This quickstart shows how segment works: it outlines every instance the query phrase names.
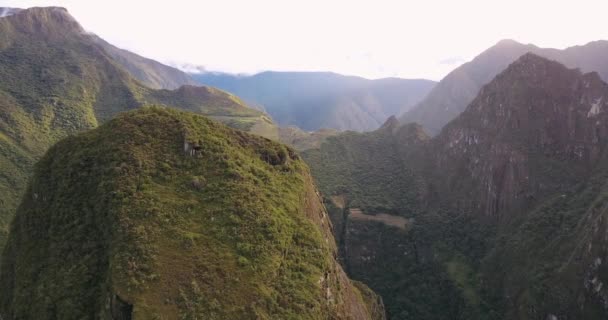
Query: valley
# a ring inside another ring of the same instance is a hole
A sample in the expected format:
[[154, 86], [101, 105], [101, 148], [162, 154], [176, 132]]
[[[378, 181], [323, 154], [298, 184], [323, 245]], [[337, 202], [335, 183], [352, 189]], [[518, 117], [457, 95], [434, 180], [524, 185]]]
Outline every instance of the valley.
[[[462, 319], [536, 319], [552, 315], [565, 318], [597, 318], [606, 313], [601, 286], [596, 286], [605, 279], [598, 271], [606, 257], [606, 243], [601, 240], [604, 210], [603, 184], [606, 143], [604, 136], [606, 120], [602, 102], [608, 93], [608, 85], [594, 72], [585, 74], [528, 52], [481, 89], [479, 94], [461, 115], [446, 125], [439, 135], [431, 139], [420, 133], [402, 133], [412, 129], [389, 120], [379, 131], [349, 137], [340, 135], [329, 139], [317, 150], [307, 150], [303, 154], [327, 199], [327, 206], [341, 234], [338, 238], [346, 268], [351, 276], [368, 284], [384, 298], [389, 318]], [[362, 209], [371, 213], [391, 212], [412, 221], [406, 234], [401, 234], [382, 223], [362, 223], [358, 216]], [[378, 167], [389, 174], [382, 180], [375, 173]], [[442, 299], [450, 299], [451, 303], [435, 306]], [[420, 287], [420, 281], [438, 285]], [[327, 161], [339, 163], [339, 169], [332, 167]], [[351, 211], [348, 215], [331, 212]], [[570, 284], [556, 279], [571, 279]], [[433, 297], [420, 301], [419, 296]]]

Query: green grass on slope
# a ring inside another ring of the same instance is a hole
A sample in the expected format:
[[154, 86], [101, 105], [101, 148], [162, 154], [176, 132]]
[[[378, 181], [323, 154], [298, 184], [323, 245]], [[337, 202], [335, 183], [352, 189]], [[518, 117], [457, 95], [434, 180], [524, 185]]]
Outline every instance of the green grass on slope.
[[[318, 199], [306, 187], [310, 182], [307, 168], [291, 149], [264, 139], [233, 130], [200, 116], [161, 108], [147, 108], [124, 114], [94, 130], [63, 140], [52, 148], [36, 167], [36, 174], [14, 221], [2, 264], [0, 310], [8, 318], [53, 319], [78, 319], [108, 316], [108, 300], [115, 294], [134, 305], [133, 319], [304, 319], [341, 318], [327, 302], [326, 293], [338, 301], [346, 289], [343, 282], [338, 282], [330, 243], [306, 215], [305, 208]], [[197, 146], [196, 156], [185, 155], [184, 141]]]
[[120, 112], [129, 110], [151, 103], [189, 110], [208, 115], [243, 130], [248, 130], [273, 138], [277, 137], [278, 131], [275, 125], [261, 113], [247, 107], [236, 97], [216, 89], [187, 86], [174, 91], [149, 89], [135, 80], [104, 52], [102, 48], [78, 27], [76, 22], [63, 9], [51, 8], [33, 8], [0, 20], [0, 108], [0, 192], [0, 248], [4, 247], [6, 231], [31, 175], [33, 165], [51, 145], [67, 136], [93, 128], [110, 119]]

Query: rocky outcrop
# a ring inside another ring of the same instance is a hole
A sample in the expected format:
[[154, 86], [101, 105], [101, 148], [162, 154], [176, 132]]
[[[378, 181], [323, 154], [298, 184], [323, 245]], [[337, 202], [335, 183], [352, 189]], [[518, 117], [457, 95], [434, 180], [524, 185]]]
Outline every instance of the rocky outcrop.
[[460, 199], [452, 198], [458, 210], [487, 216], [493, 219], [524, 212], [539, 200], [573, 184], [590, 173], [605, 149], [608, 135], [607, 112], [608, 85], [601, 80], [597, 73], [582, 74], [577, 70], [568, 69], [558, 63], [533, 54], [525, 54], [491, 82], [482, 88], [478, 96], [463, 114], [449, 124], [433, 142], [432, 149], [436, 155], [433, 171], [441, 174], [436, 177], [438, 190], [443, 194], [457, 195]]

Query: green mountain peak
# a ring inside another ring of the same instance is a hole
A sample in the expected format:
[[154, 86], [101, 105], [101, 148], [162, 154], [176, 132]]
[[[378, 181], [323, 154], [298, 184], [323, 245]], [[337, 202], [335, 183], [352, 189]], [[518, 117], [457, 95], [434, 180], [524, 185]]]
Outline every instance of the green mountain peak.
[[336, 250], [329, 220], [305, 165], [291, 148], [235, 130], [197, 115], [159, 107], [149, 107], [122, 114], [98, 128], [63, 140], [51, 148], [36, 166], [36, 172], [13, 223], [1, 267], [0, 313], [4, 318], [67, 319], [97, 318], [168, 319], [244, 319], [255, 318], [278, 319], [383, 319], [382, 303], [364, 285], [351, 283], [335, 260]]

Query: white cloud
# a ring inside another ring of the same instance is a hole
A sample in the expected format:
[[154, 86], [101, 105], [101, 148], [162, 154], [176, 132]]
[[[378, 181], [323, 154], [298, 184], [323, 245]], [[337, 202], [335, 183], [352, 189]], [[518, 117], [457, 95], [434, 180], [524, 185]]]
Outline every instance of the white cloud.
[[362, 1], [322, 0], [291, 1], [287, 0], [157, 1], [125, 0], [86, 1], [78, 0], [0, 0], [0, 6], [24, 7], [46, 5], [65, 6], [88, 30], [96, 33], [114, 44], [161, 61], [181, 64], [204, 65], [207, 69], [249, 73], [262, 70], [326, 70], [375, 78], [387, 76], [439, 79], [454, 68], [453, 64], [441, 63], [454, 57], [468, 60], [501, 39], [508, 38], [541, 46], [562, 48], [599, 39], [608, 39], [608, 30], [604, 25], [604, 15], [608, 6], [604, 1], [582, 0], [575, 2], [540, 0], [485, 1], [481, 0], [441, 1], [437, 0], [415, 1], [371, 0]]

